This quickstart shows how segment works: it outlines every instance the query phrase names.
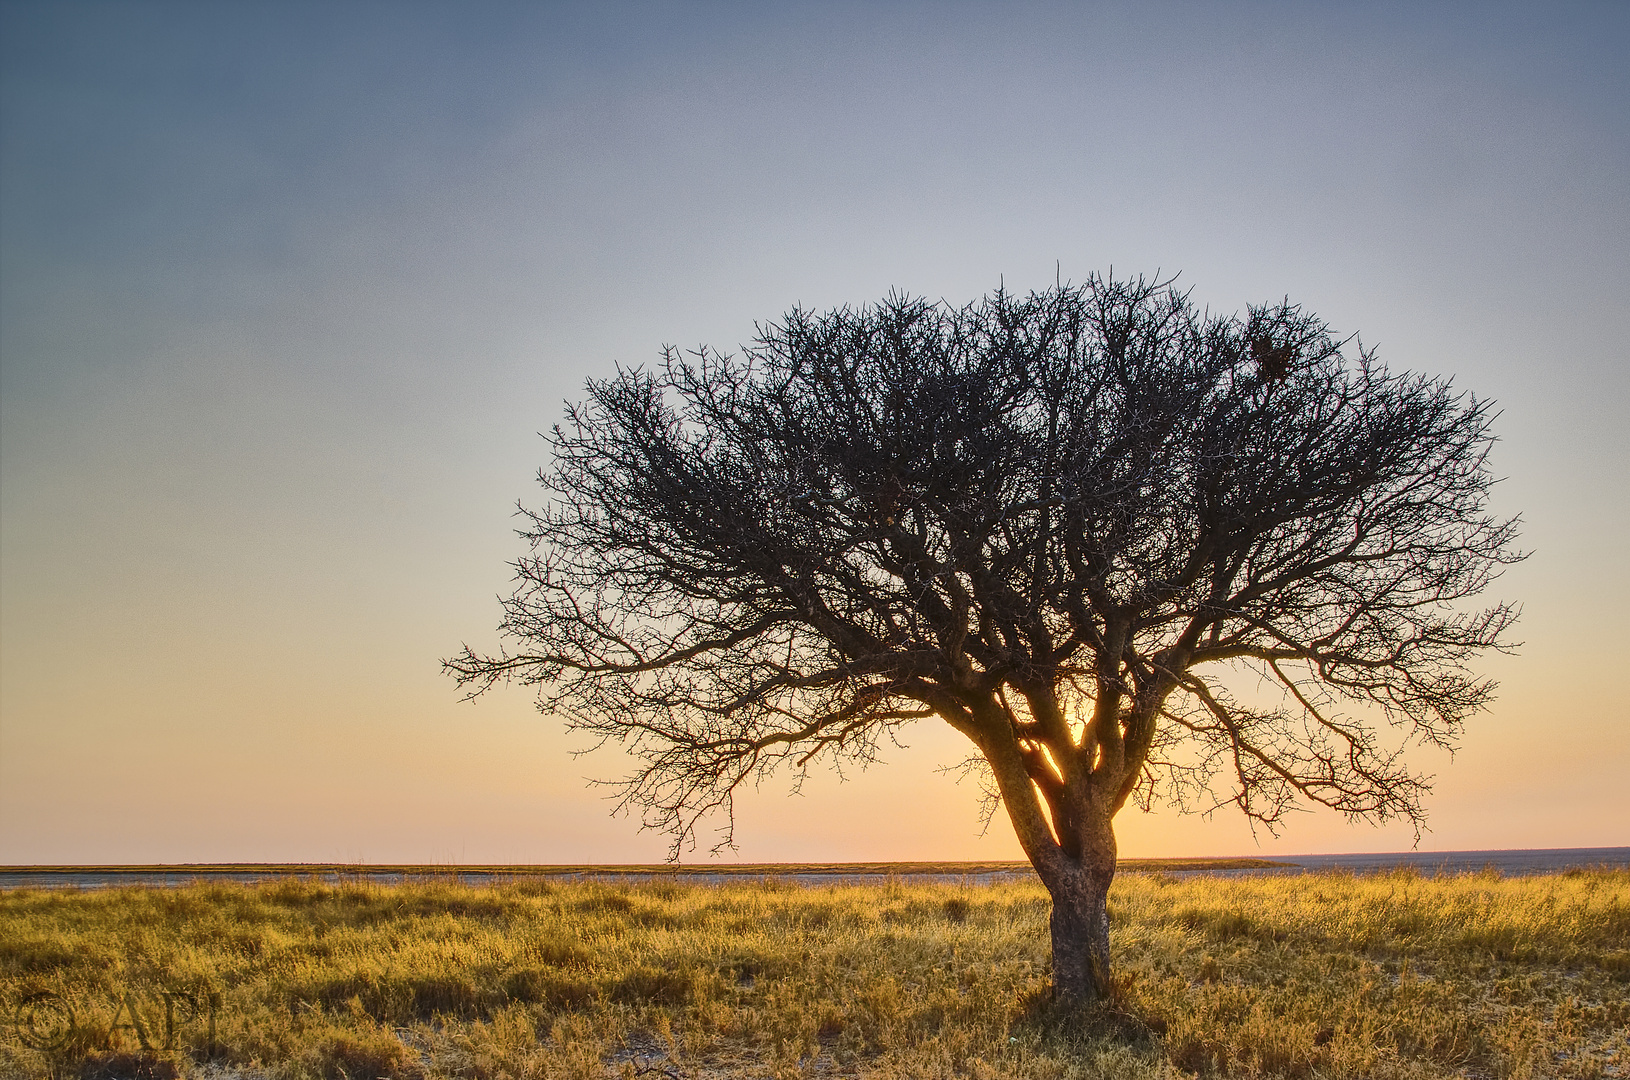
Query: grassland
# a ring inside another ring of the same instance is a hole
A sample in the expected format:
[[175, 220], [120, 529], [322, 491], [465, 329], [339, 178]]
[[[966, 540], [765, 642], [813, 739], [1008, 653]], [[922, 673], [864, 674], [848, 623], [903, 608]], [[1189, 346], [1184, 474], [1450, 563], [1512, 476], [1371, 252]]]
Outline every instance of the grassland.
[[8, 890], [0, 905], [0, 1077], [425, 1078], [973, 1077], [1358, 1076], [1630, 1077], [1630, 873], [1619, 869], [1506, 880], [1491, 874], [1429, 879], [1410, 874], [1223, 879], [1126, 872], [1112, 891], [1113, 942], [1123, 982], [1117, 1003], [1082, 1015], [1060, 1015], [1048, 1002], [1047, 898], [1037, 884], [795, 887], [768, 880], [703, 886], [672, 878], [635, 885], [522, 879], [496, 886], [279, 883], [101, 890]]

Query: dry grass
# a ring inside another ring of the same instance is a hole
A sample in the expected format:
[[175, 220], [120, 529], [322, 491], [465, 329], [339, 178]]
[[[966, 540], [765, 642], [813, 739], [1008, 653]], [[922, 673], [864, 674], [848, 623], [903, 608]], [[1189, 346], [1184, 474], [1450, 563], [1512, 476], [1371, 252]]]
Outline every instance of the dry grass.
[[0, 1076], [131, 1077], [399, 1078], [821, 1076], [1039, 1078], [1200, 1075], [1325, 1076], [1630, 1076], [1630, 871], [1594, 871], [1533, 878], [1321, 875], [1227, 880], [1124, 873], [1112, 894], [1115, 951], [1125, 985], [1116, 1008], [1060, 1016], [1047, 1001], [1046, 895], [1033, 884], [792, 887], [771, 881], [722, 885], [517, 882], [495, 887], [277, 884], [96, 891], [14, 890], [0, 900]]

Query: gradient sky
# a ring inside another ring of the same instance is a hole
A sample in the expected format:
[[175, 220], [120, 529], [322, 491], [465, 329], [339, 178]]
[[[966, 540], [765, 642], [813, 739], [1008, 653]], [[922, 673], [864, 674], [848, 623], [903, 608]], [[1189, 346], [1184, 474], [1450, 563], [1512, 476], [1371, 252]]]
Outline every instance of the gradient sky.
[[[583, 778], [620, 772], [615, 754], [588, 756], [517, 688], [465, 705], [437, 663], [463, 643], [493, 648], [519, 500], [535, 501], [544, 430], [588, 378], [654, 359], [661, 344], [734, 346], [790, 307], [869, 303], [894, 288], [962, 303], [1004, 283], [1021, 290], [1100, 272], [1174, 272], [1215, 310], [1289, 297], [1378, 347], [1389, 365], [1435, 373], [1499, 402], [1496, 510], [1523, 514], [1530, 558], [1490, 594], [1524, 604], [1520, 654], [1483, 663], [1504, 688], [1455, 756], [1416, 754], [1438, 777], [1424, 849], [1630, 845], [1630, 713], [1620, 692], [1630, 510], [1630, 8], [1622, 4], [223, 4], [0, 4], [0, 863], [223, 861], [622, 862], [660, 859], [666, 842], [614, 817]], [[980, 837], [974, 789], [934, 770], [965, 755], [953, 732], [923, 726], [882, 765], [841, 785], [823, 778], [792, 799], [776, 784], [742, 801], [737, 858], [751, 861], [1018, 857], [1005, 820]], [[1221, 813], [1211, 820], [1127, 811], [1118, 824], [1125, 856], [1404, 850], [1414, 836], [1308, 813], [1274, 840]]]

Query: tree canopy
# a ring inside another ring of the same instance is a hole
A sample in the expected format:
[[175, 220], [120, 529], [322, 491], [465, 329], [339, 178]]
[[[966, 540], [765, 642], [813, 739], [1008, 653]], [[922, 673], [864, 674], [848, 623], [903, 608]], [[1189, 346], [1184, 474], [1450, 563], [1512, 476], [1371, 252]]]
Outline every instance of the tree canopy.
[[[664, 351], [660, 364], [594, 382], [551, 434], [545, 505], [525, 511], [532, 552], [518, 561], [497, 655], [466, 650], [446, 665], [475, 694], [503, 679], [537, 686], [540, 706], [582, 731], [627, 745], [643, 763], [622, 785], [623, 802], [683, 846], [717, 812], [728, 843], [732, 793], [778, 768], [869, 762], [894, 729], [935, 716], [967, 736], [1053, 898], [1056, 966], [1064, 879], [1107, 883], [1114, 870], [1113, 816], [1130, 800], [1168, 799], [1199, 810], [1230, 803], [1270, 828], [1303, 799], [1361, 818], [1422, 820], [1425, 782], [1401, 757], [1410, 739], [1448, 746], [1493, 688], [1466, 668], [1479, 651], [1504, 647], [1514, 608], [1469, 604], [1517, 553], [1514, 522], [1489, 513], [1492, 405], [1428, 375], [1392, 373], [1368, 350], [1287, 301], [1225, 316], [1200, 310], [1168, 281], [1094, 279], [1021, 297], [1001, 291], [962, 308], [894, 294], [875, 306], [787, 314], [738, 353]], [[1101, 905], [1066, 918], [1065, 935], [1096, 937]], [[1086, 961], [1085, 994], [1108, 977], [1105, 941]], [[1243, 671], [1277, 692], [1235, 694]]]

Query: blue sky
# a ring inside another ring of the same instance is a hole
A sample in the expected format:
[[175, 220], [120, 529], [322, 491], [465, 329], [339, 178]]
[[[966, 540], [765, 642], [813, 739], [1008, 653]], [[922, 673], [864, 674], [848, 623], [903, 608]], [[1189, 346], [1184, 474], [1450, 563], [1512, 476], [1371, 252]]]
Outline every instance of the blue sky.
[[[1630, 229], [1630, 11], [1620, 5], [1358, 4], [648, 4], [542, 5], [23, 3], [0, 4], [0, 860], [18, 862], [279, 859], [622, 861], [659, 856], [663, 843], [612, 819], [581, 778], [618, 772], [615, 759], [585, 758], [518, 692], [463, 706], [436, 664], [462, 642], [491, 646], [517, 499], [531, 500], [545, 429], [587, 378], [654, 358], [661, 343], [732, 345], [791, 307], [867, 303], [895, 288], [961, 303], [1004, 283], [1019, 290], [1098, 272], [1179, 272], [1198, 300], [1227, 311], [1288, 295], [1403, 367], [1444, 375], [1501, 403], [1498, 508], [1523, 514], [1533, 556], [1495, 589], [1525, 605], [1522, 654], [1485, 665], [1506, 687], [1453, 762], [1422, 757], [1440, 775], [1428, 848], [1629, 844], [1630, 713], [1616, 689], [1618, 615], [1627, 605]], [[961, 750], [928, 730], [887, 767], [790, 801], [771, 788], [745, 808], [742, 858], [932, 858], [1012, 852], [1006, 834], [979, 838], [973, 795], [932, 770]], [[1258, 851], [1242, 824], [1157, 817], [1121, 826], [1128, 855]], [[1309, 815], [1263, 850], [1385, 850], [1411, 838]]]

